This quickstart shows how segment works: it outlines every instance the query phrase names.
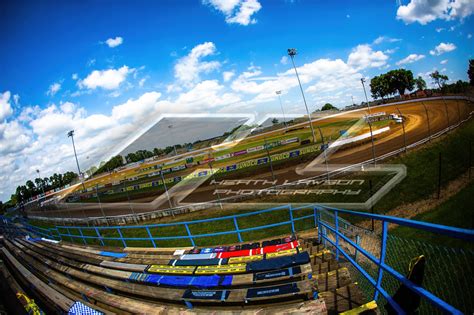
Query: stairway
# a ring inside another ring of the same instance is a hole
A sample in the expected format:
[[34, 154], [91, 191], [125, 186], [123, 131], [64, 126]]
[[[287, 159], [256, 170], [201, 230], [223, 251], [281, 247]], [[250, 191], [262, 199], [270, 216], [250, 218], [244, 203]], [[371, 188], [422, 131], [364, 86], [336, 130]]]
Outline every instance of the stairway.
[[374, 300], [369, 302], [362, 292], [357, 283], [353, 281], [349, 270], [336, 261], [334, 255], [314, 238], [299, 239], [302, 248], [311, 255], [311, 265], [314, 273], [313, 284], [315, 292], [318, 292], [318, 298], [322, 298], [325, 302], [328, 314], [337, 314], [341, 313], [348, 314], [377, 314], [377, 305]]

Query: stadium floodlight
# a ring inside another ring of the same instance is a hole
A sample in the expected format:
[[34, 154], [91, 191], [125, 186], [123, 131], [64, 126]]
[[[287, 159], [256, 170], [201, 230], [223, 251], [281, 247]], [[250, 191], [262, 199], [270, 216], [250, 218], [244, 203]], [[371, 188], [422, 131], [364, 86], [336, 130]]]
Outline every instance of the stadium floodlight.
[[[174, 143], [173, 145], [175, 156], [177, 155], [176, 145]], [[173, 128], [173, 125], [169, 125], [168, 128], [171, 129]]]
[[172, 211], [173, 207], [168, 190], [166, 184], [163, 174], [163, 169], [161, 165], [160, 168], [160, 174], [164, 187], [167, 198], [169, 204], [170, 210], [172, 212], [173, 218], [174, 216], [174, 212]]
[[329, 147], [329, 143], [326, 145], [325, 143], [323, 134], [321, 129], [318, 125], [317, 127], [319, 131], [322, 142], [322, 145], [324, 156], [325, 161], [326, 169], [327, 180], [329, 181], [329, 168], [328, 164], [327, 153], [326, 152]]
[[313, 126], [311, 120], [311, 116], [308, 108], [303, 90], [301, 83], [294, 60], [294, 56], [297, 54], [297, 50], [294, 48], [289, 48], [288, 50], [288, 54], [291, 58], [292, 62], [296, 75], [299, 85], [303, 99], [306, 110], [308, 117], [309, 123], [312, 133], [313, 143], [316, 143], [316, 140]]
[[[46, 197], [45, 196], [44, 187], [44, 183], [42, 179], [41, 178], [40, 171], [38, 168], [36, 171], [38, 175], [41, 180], [41, 185], [43, 197], [42, 195], [42, 198]], [[40, 208], [43, 208], [42, 203], [40, 201], [41, 198], [38, 198], [38, 203], [39, 201]]]
[[80, 178], [82, 174], [80, 169], [78, 160], [75, 146], [74, 137], [74, 130], [72, 130], [67, 133], [68, 138], [69, 137], [71, 137], [73, 146], [74, 153], [77, 166], [78, 170], [78, 174]]
[[365, 78], [361, 78], [361, 81], [363, 88], [366, 100], [369, 113], [369, 114], [371, 113], [370, 106], [367, 95], [365, 87], [365, 82], [366, 82]]
[[282, 112], [283, 116], [283, 118], [285, 129], [289, 129], [288, 128], [286, 121], [285, 114], [283, 107], [282, 101], [281, 99], [281, 95], [282, 91], [280, 90], [274, 92], [278, 95], [278, 96]]
[[376, 165], [375, 147], [373, 134], [372, 125], [369, 118], [368, 120], [367, 118], [367, 124], [368, 122], [370, 132], [371, 140], [371, 148], [372, 152], [373, 164]]
[[[210, 163], [209, 161], [208, 166], [209, 166], [211, 175], [212, 181], [214, 184], [215, 188], [217, 188], [217, 185], [215, 178], [215, 174], [213, 169], [211, 161]], [[220, 208], [220, 209], [224, 209], [223, 208], [219, 192], [219, 190], [217, 189], [215, 191], [217, 194], [217, 198]]]

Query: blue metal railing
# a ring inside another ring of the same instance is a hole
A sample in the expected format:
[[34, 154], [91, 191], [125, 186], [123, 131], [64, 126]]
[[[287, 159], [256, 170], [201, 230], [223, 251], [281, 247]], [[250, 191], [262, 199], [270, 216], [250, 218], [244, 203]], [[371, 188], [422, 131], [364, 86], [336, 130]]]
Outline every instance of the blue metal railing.
[[[43, 228], [24, 223], [22, 224], [24, 229], [39, 236], [55, 239], [56, 240], [81, 241], [85, 244], [89, 241], [96, 241], [105, 246], [104, 241], [119, 241], [124, 247], [128, 246], [127, 242], [134, 241], [147, 241], [152, 247], [157, 247], [156, 241], [188, 240], [190, 246], [196, 246], [196, 239], [208, 237], [227, 235], [235, 235], [240, 243], [245, 241], [243, 233], [284, 226], [289, 226], [289, 233], [295, 233], [296, 229], [295, 224], [300, 221], [310, 219], [313, 221], [312, 227], [317, 227], [316, 211], [308, 211], [308, 214], [297, 216], [297, 213], [304, 210], [311, 210], [312, 206], [306, 206], [295, 208], [290, 205], [285, 205], [277, 207], [246, 213], [207, 219], [157, 224], [125, 226], [100, 226], [96, 227], [78, 226], [57, 226], [54, 228]], [[243, 228], [239, 224], [239, 219], [246, 217], [260, 215], [267, 213], [274, 213], [276, 212], [282, 212], [281, 218], [285, 218], [283, 211], [287, 213], [287, 219], [277, 222], [269, 224]], [[191, 230], [192, 226], [198, 224], [209, 224], [218, 223], [225, 220], [229, 220], [233, 225], [233, 229], [225, 231], [199, 234], [193, 234]], [[186, 235], [168, 236], [157, 236], [152, 234], [151, 229], [167, 227], [180, 227], [186, 231]], [[143, 237], [127, 237], [122, 234], [128, 230], [143, 230], [141, 234], [147, 236]], [[342, 229], [346, 229], [351, 225], [347, 221], [340, 219]], [[102, 234], [107, 231], [115, 231], [118, 236], [106, 236]], [[75, 230], [77, 233], [70, 233]]]
[[[191, 246], [196, 246], [195, 239], [226, 235], [236, 235], [239, 242], [245, 241], [242, 233], [284, 226], [288, 226], [291, 233], [296, 233], [295, 222], [308, 219], [312, 221], [312, 227], [317, 228], [318, 240], [325, 246], [329, 244], [333, 246], [336, 259], [340, 261], [341, 255], [354, 266], [368, 281], [374, 289], [374, 300], [378, 299], [381, 294], [397, 312], [404, 313], [382, 285], [382, 281], [385, 273], [390, 275], [417, 294], [445, 312], [461, 314], [461, 312], [423, 288], [414, 284], [404, 276], [385, 263], [387, 247], [388, 227], [389, 223], [414, 228], [470, 241], [474, 241], [474, 230], [463, 229], [399, 218], [362, 212], [358, 212], [316, 205], [303, 206], [295, 208], [290, 205], [278, 207], [247, 213], [214, 218], [170, 223], [130, 226], [106, 226], [96, 227], [74, 226], [58, 226], [54, 228], [42, 228], [23, 223], [23, 230], [35, 235], [58, 240], [82, 241], [86, 245], [91, 240], [96, 240], [104, 247], [106, 241], [120, 241], [123, 246], [127, 248], [127, 242], [134, 241], [148, 241], [153, 247], [157, 247], [156, 241], [163, 240], [188, 240]], [[351, 215], [377, 220], [382, 223], [382, 228], [379, 257], [377, 258], [359, 245], [360, 235], [355, 235], [355, 242], [348, 235], [352, 234], [353, 226], [347, 221], [340, 217], [340, 214]], [[241, 228], [238, 222], [240, 218], [275, 212], [287, 212], [289, 220], [245, 228]], [[199, 234], [192, 234], [190, 227], [196, 224], [212, 224], [225, 220], [230, 220], [233, 224], [233, 230]], [[372, 277], [352, 256], [341, 244], [341, 239], [355, 250], [355, 258], [360, 253], [377, 266], [377, 278]], [[155, 236], [149, 229], [177, 226], [185, 227], [186, 235], [168, 236]], [[144, 230], [146, 237], [126, 237], [122, 233], [130, 229]], [[115, 230], [119, 237], [104, 236], [102, 232]], [[297, 212], [306, 209], [309, 214], [294, 216]], [[1, 222], [9, 222], [9, 228], [15, 226], [8, 218]], [[328, 231], [333, 232], [334, 238], [330, 237]], [[76, 230], [79, 234], [73, 234], [70, 230]], [[92, 231], [95, 235], [90, 235]]]
[[[334, 246], [337, 260], [341, 253], [369, 282], [374, 288], [374, 300], [378, 300], [380, 293], [387, 301], [398, 313], [403, 314], [405, 313], [382, 286], [382, 281], [385, 271], [405, 286], [443, 311], [452, 314], [461, 314], [463, 313], [422, 287], [415, 284], [391, 267], [385, 263], [387, 243], [388, 229], [389, 223], [400, 225], [427, 231], [470, 241], [474, 241], [474, 230], [464, 229], [423, 222], [388, 216], [338, 209], [329, 207], [315, 206], [315, 212], [317, 213], [318, 231], [318, 240], [324, 244], [327, 242]], [[379, 259], [364, 249], [340, 231], [338, 222], [340, 214], [352, 215], [377, 220], [382, 222], [382, 232]], [[378, 267], [378, 271], [376, 280], [360, 265], [340, 245], [340, 239], [342, 239], [348, 244], [353, 247], [355, 251], [363, 255]], [[319, 219], [321, 211], [328, 211], [334, 213], [334, 219], [333, 226], [323, 220]], [[331, 231], [334, 235], [334, 239], [329, 238], [327, 230]]]

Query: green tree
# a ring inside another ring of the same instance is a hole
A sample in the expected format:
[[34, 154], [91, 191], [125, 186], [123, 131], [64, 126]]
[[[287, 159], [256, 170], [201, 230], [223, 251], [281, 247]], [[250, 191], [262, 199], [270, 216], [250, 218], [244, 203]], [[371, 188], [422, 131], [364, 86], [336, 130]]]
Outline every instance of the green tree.
[[420, 76], [418, 76], [415, 80], [415, 84], [417, 88], [417, 90], [421, 90], [421, 91], [426, 89], [427, 86], [425, 80]]
[[372, 97], [376, 99], [381, 97], [384, 101], [384, 97], [388, 96], [394, 93], [394, 91], [390, 89], [390, 86], [388, 78], [389, 77], [385, 74], [381, 74], [383, 75], [376, 76], [371, 79], [370, 86]]
[[471, 86], [474, 86], [474, 59], [470, 59], [469, 61], [469, 65], [467, 73], [469, 78], [469, 82]]
[[272, 124], [278, 124], [279, 120], [277, 118], [273, 118], [272, 120]]
[[322, 111], [329, 110], [338, 110], [338, 108], [329, 103], [326, 103], [321, 109]]
[[400, 96], [405, 94], [406, 90], [410, 91], [414, 89], [415, 82], [412, 71], [404, 69], [399, 69], [395, 70], [392, 70], [385, 74], [389, 80], [389, 90], [398, 92]]
[[430, 74], [430, 76], [433, 80], [433, 83], [437, 85], [438, 85], [439, 89], [441, 89], [446, 83], [449, 79], [448, 76], [444, 75], [440, 73], [437, 70]]

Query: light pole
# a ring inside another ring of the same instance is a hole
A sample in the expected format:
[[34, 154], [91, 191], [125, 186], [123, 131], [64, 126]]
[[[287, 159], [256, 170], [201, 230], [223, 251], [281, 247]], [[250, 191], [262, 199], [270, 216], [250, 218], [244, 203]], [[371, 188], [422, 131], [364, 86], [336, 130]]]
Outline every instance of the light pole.
[[431, 129], [429, 117], [428, 111], [423, 101], [421, 103], [423, 106], [426, 114], [427, 120], [428, 131], [429, 137], [429, 142], [431, 142]]
[[407, 151], [407, 144], [406, 139], [405, 124], [402, 114], [399, 108], [398, 107], [396, 108], [399, 114], [402, 121], [403, 136], [404, 144], [404, 150], [406, 154]]
[[74, 130], [72, 130], [67, 133], [68, 138], [69, 137], [71, 137], [72, 141], [75, 158], [78, 170], [78, 175], [81, 180], [84, 191], [85, 190], [85, 186], [83, 181], [82, 178], [83, 178], [82, 175], [79, 165], [79, 164], [76, 151], [74, 139]]
[[312, 127], [311, 117], [306, 101], [301, 83], [294, 60], [294, 56], [297, 54], [297, 50], [294, 48], [290, 48], [286, 51], [288, 51], [288, 55], [290, 56], [295, 72], [299, 85], [303, 99], [306, 110], [308, 117], [309, 123], [312, 133], [313, 143], [316, 143], [316, 140], [313, 125]]
[[108, 220], [103, 209], [100, 198], [98, 190], [98, 184], [96, 184], [95, 189], [96, 189], [96, 193], [100, 208], [102, 215], [104, 218], [106, 222], [107, 226], [109, 226]]
[[371, 138], [371, 142], [372, 154], [374, 166], [376, 165], [375, 149], [374, 142], [372, 127], [372, 126], [369, 119], [367, 119], [367, 122], [369, 126]]
[[[211, 175], [212, 180], [213, 178], [215, 188], [217, 188], [217, 184], [215, 179], [215, 175], [213, 170], [211, 162], [209, 162], [208, 165], [210, 167]], [[223, 208], [220, 196], [218, 189], [216, 189], [217, 196], [220, 208], [220, 209], [224, 209]]]
[[[44, 183], [41, 177], [39, 169], [36, 170], [36, 171], [39, 177], [39, 178], [41, 181], [42, 194], [43, 194], [42, 198], [45, 197], [44, 188]], [[38, 201], [41, 209], [43, 209], [42, 203], [40, 201], [41, 198], [38, 198]]]
[[267, 159], [268, 157], [272, 176], [273, 183], [274, 181], [275, 183], [275, 178], [274, 173], [272, 161], [268, 148], [268, 146], [266, 138], [264, 138], [264, 145], [267, 155]]
[[126, 194], [128, 201], [130, 210], [131, 210], [134, 220], [135, 222], [136, 220], [136, 215], [134, 210], [131, 204], [130, 196], [129, 196], [126, 183], [127, 179], [125, 176], [123, 183], [123, 188]]
[[364, 78], [361, 78], [361, 81], [363, 88], [366, 100], [369, 113], [369, 114], [371, 113], [370, 106], [367, 95], [365, 87], [365, 82], [366, 82]]
[[281, 108], [281, 109], [283, 116], [284, 123], [285, 129], [289, 129], [288, 128], [286, 121], [285, 115], [282, 103], [281, 96], [282, 91], [280, 90], [274, 92], [278, 95], [279, 101]]
[[323, 150], [325, 160], [326, 170], [327, 180], [329, 180], [329, 170], [327, 156], [326, 150], [329, 146], [329, 143], [327, 147], [326, 146], [324, 140], [323, 134], [321, 129], [318, 125], [317, 127], [318, 129], [321, 137]]
[[167, 187], [165, 181], [163, 174], [163, 169], [164, 168], [160, 167], [160, 174], [164, 187], [165, 191], [168, 201], [170, 208], [170, 212], [171, 210], [174, 217], [174, 212], [172, 210], [173, 207], [171, 201]]
[[[175, 157], [177, 154], [176, 146], [174, 143], [173, 145]], [[169, 125], [168, 128], [171, 129], [173, 128], [173, 125]]]

